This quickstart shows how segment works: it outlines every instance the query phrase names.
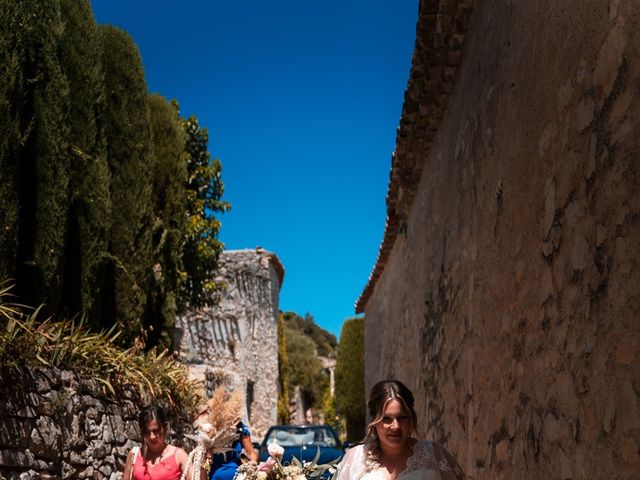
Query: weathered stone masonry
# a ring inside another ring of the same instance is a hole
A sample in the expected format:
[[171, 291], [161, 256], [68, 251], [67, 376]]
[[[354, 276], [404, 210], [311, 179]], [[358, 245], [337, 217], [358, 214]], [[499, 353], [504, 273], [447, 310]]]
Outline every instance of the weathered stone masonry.
[[[24, 369], [21, 375], [2, 373], [0, 380], [0, 477], [9, 480], [28, 480], [35, 479], [48, 480], [72, 478], [76, 479], [115, 480], [121, 478], [127, 454], [132, 446], [140, 445], [140, 434], [137, 423], [138, 414], [144, 403], [133, 390], [125, 390], [116, 398], [104, 394], [101, 384], [95, 380], [78, 378], [73, 372], [42, 368], [32, 370]], [[190, 449], [194, 444], [183, 437], [183, 432], [191, 433], [189, 419], [180, 420], [173, 418], [170, 422], [170, 438], [173, 443]]]
[[366, 386], [381, 378], [395, 375], [416, 391], [420, 434], [446, 442], [471, 479], [603, 478], [636, 479], [640, 471], [640, 347], [640, 177], [638, 128], [640, 117], [640, 3], [630, 0], [568, 2], [477, 2], [421, 1], [415, 53], [392, 166], [388, 198], [388, 223], [377, 264], [356, 308], [366, 313]]
[[239, 390], [244, 394], [246, 409], [244, 417], [248, 422], [255, 440], [260, 440], [268, 428], [277, 421], [278, 374], [277, 329], [279, 294], [285, 271], [276, 255], [259, 248], [254, 250], [225, 250], [220, 259], [216, 281], [225, 284], [219, 304], [213, 307], [189, 312], [177, 320], [176, 343], [179, 347], [182, 361], [186, 363], [193, 378], [204, 381], [207, 397], [220, 384]]

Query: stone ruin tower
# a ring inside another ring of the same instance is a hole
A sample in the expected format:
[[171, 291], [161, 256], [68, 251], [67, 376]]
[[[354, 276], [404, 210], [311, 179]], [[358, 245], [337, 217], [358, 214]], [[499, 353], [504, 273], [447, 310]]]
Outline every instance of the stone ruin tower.
[[176, 342], [182, 361], [187, 365], [192, 378], [203, 381], [206, 397], [210, 396], [217, 386], [224, 385], [232, 389], [239, 389], [244, 395], [245, 411], [243, 417], [250, 427], [254, 441], [261, 439], [270, 425], [277, 422], [278, 372], [277, 329], [279, 294], [285, 271], [276, 255], [259, 247], [254, 250], [228, 250], [221, 254], [216, 282], [226, 285], [216, 306], [191, 310], [176, 319]]

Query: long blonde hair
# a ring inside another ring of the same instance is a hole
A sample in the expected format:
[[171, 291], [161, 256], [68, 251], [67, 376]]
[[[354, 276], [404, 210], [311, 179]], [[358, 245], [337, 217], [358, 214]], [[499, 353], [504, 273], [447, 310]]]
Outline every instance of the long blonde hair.
[[417, 427], [417, 417], [414, 407], [414, 397], [411, 391], [401, 382], [397, 380], [384, 380], [377, 383], [371, 388], [368, 399], [368, 403], [369, 413], [372, 420], [367, 427], [367, 431], [364, 441], [364, 446], [368, 462], [366, 462], [372, 465], [378, 463], [380, 452], [380, 444], [376, 429], [376, 425], [382, 421], [385, 409], [389, 402], [393, 400], [399, 401], [406, 413], [410, 415], [411, 419], [412, 431]]

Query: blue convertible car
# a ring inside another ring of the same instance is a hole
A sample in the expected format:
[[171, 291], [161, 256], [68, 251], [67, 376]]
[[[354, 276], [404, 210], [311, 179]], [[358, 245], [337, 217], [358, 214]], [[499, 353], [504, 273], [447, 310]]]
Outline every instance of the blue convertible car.
[[320, 449], [320, 456], [316, 463], [325, 464], [341, 458], [344, 453], [344, 448], [333, 429], [326, 425], [311, 425], [305, 426], [279, 425], [270, 427], [260, 447], [260, 460], [264, 462], [268, 457], [267, 446], [274, 442], [284, 448], [283, 463], [290, 463], [293, 456], [301, 461], [313, 461]]

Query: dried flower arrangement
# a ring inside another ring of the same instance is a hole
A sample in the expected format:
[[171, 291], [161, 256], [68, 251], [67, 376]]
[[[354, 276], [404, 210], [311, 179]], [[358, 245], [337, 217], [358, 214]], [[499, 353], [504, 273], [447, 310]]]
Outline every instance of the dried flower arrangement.
[[199, 478], [201, 470], [209, 471], [211, 455], [218, 453], [224, 453], [232, 449], [233, 442], [238, 439], [238, 424], [241, 420], [242, 404], [242, 395], [237, 391], [229, 392], [223, 387], [218, 387], [208, 401], [206, 406], [197, 417], [193, 425], [197, 434], [188, 437], [198, 442], [196, 446], [189, 455], [187, 465], [182, 476], [183, 480], [187, 478], [190, 471], [192, 480]]

